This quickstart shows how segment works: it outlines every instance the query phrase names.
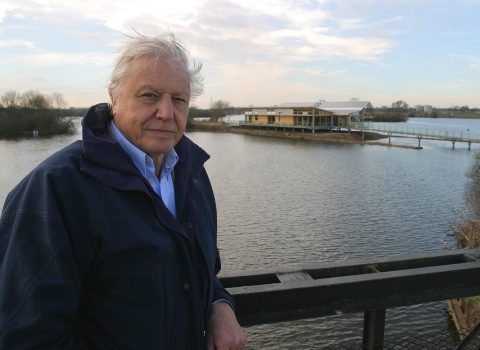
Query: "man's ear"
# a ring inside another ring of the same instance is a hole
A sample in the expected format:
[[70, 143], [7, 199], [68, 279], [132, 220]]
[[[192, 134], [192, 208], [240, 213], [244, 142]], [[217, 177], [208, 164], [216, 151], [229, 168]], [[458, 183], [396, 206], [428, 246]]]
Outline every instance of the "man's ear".
[[109, 95], [111, 100], [112, 110], [113, 115], [115, 116], [116, 109], [117, 105], [117, 99], [111, 90], [110, 92], [109, 90]]

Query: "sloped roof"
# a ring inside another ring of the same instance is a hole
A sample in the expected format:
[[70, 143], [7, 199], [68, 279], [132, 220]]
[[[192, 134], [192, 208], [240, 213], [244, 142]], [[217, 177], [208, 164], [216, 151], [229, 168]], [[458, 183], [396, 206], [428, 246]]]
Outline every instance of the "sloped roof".
[[316, 108], [321, 104], [318, 102], [302, 102], [298, 103], [283, 103], [278, 107], [283, 108], [289, 108], [287, 107], [296, 108]]
[[366, 107], [369, 102], [367, 101], [356, 101], [354, 102], [323, 102], [316, 108], [326, 111], [331, 112], [337, 115], [343, 115], [356, 114]]
[[322, 102], [317, 108], [330, 111], [344, 111], [348, 110], [355, 111], [359, 111], [363, 109], [368, 103], [368, 101], [357, 101], [355, 102]]
[[339, 115], [347, 115], [357, 113], [361, 111], [370, 102], [366, 101], [357, 101], [353, 102], [311, 102], [289, 103], [283, 103], [279, 106], [257, 107], [247, 107], [250, 108], [310, 108], [314, 108], [322, 110], [333, 113]]

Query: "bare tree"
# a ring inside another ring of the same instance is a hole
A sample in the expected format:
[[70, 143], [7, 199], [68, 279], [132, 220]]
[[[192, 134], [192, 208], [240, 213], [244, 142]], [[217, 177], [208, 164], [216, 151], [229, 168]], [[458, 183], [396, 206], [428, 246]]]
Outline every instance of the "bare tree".
[[62, 93], [57, 92], [53, 92], [51, 96], [53, 107], [57, 110], [57, 114], [60, 115], [60, 111], [61, 109], [65, 109], [67, 107], [67, 103], [64, 98]]
[[369, 101], [365, 107], [365, 112], [370, 113], [372, 113], [374, 111], [374, 107], [373, 106]]
[[349, 102], [357, 102], [360, 100], [358, 98], [354, 97], [350, 99]]
[[409, 107], [408, 103], [402, 100], [398, 100], [400, 101], [392, 102], [392, 108], [399, 109], [407, 109]]
[[20, 93], [19, 93], [15, 90], [11, 90], [6, 92], [0, 97], [0, 101], [3, 106], [7, 108], [12, 108], [17, 107], [19, 106], [20, 98]]
[[62, 109], [66, 108], [68, 104], [67, 103], [64, 98], [63, 94], [58, 92], [54, 92], [51, 96], [54, 108], [58, 110], [58, 109]]
[[226, 116], [230, 111], [231, 107], [229, 101], [219, 99], [221, 100], [212, 101], [210, 108], [210, 119], [213, 120], [217, 121], [222, 118]]
[[52, 101], [50, 97], [42, 94], [39, 92], [35, 90], [29, 90], [22, 94], [21, 99], [21, 104], [23, 107], [35, 109], [40, 109], [51, 108], [52, 104]]

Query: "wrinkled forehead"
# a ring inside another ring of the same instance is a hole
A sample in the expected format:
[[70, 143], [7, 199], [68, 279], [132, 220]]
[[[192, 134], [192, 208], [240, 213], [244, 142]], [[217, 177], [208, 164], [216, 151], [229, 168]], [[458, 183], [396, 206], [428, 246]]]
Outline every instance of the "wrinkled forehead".
[[144, 55], [146, 56], [141, 56], [131, 61], [129, 65], [137, 64], [139, 68], [145, 71], [156, 73], [160, 74], [167, 69], [171, 71], [182, 80], [189, 85], [188, 69], [181, 60], [170, 58], [164, 58], [159, 56], [149, 55]]

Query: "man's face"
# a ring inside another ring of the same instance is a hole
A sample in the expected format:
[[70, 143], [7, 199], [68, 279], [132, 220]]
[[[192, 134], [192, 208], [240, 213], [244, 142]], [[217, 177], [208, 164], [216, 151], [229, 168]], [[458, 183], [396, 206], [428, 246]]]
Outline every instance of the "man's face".
[[122, 134], [134, 145], [149, 155], [155, 160], [171, 150], [180, 139], [184, 132], [189, 109], [190, 88], [189, 82], [176, 73], [167, 61], [160, 59], [156, 60], [151, 56], [144, 56], [133, 59], [120, 87], [120, 93], [116, 98], [112, 96], [112, 105], [115, 125]]

